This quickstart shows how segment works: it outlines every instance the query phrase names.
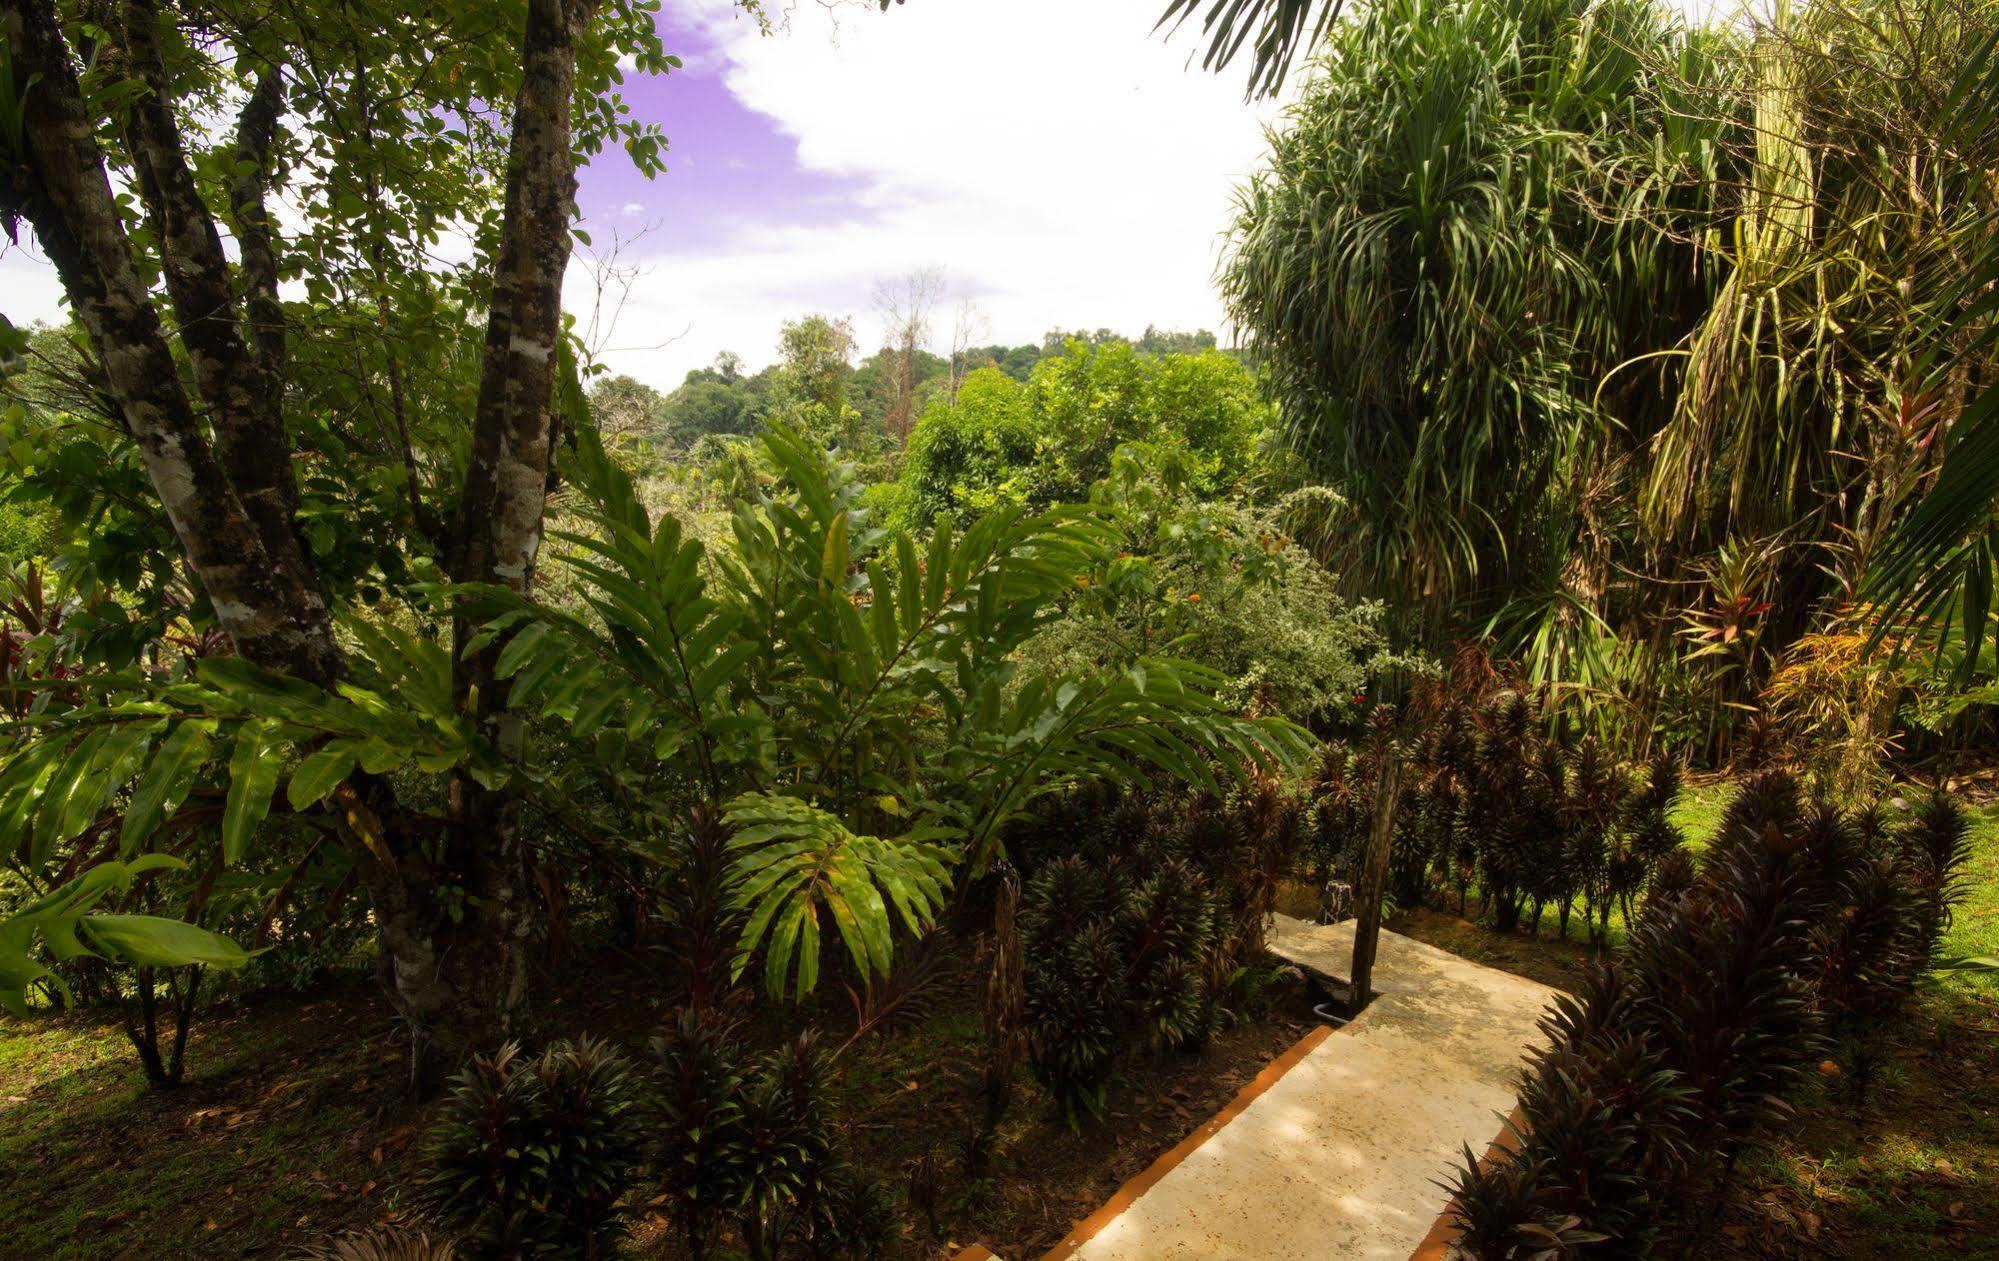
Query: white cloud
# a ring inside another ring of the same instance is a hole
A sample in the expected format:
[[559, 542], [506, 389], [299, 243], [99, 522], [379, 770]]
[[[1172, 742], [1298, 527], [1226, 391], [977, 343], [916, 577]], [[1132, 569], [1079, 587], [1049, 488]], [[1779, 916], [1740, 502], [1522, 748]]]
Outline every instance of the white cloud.
[[[1263, 153], [1260, 125], [1277, 111], [1243, 103], [1241, 71], [1215, 76], [1188, 62], [1198, 45], [1190, 32], [1170, 43], [1151, 34], [1160, 0], [951, 0], [833, 17], [816, 5], [799, 5], [788, 30], [770, 39], [728, 16], [729, 0], [679, 0], [682, 14], [705, 18], [729, 63], [726, 81], [736, 96], [796, 139], [806, 168], [860, 179], [859, 221], [796, 225], [776, 230], [748, 226], [719, 249], [653, 258], [622, 312], [619, 341], [647, 345], [608, 353], [612, 366], [664, 387], [727, 348], [758, 364], [770, 356], [781, 320], [816, 308], [857, 315], [865, 344], [880, 330], [869, 300], [873, 281], [930, 265], [946, 267], [954, 295], [971, 296], [988, 316], [996, 341], [1029, 341], [1052, 327], [1218, 327], [1223, 317], [1211, 281], [1234, 189]], [[587, 276], [574, 275], [571, 305], [587, 306]]]

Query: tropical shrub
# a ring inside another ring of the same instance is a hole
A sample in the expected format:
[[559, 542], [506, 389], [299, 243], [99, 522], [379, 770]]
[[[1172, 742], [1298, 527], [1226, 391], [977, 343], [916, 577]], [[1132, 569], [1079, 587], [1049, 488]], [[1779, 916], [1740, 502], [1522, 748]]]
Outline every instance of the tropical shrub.
[[651, 1155], [654, 1170], [664, 1187], [668, 1209], [691, 1256], [703, 1258], [717, 1226], [733, 1212], [741, 1195], [746, 1155], [742, 1130], [740, 1052], [733, 1027], [715, 1011], [684, 1008], [665, 1034], [653, 1040], [652, 1051], [659, 1070], [660, 1089]]
[[[917, 934], [932, 923], [959, 872], [983, 873], [998, 855], [1004, 829], [1039, 797], [1070, 783], [1157, 773], [1210, 789], [1264, 762], [1293, 764], [1309, 745], [1302, 731], [1276, 718], [1242, 718], [1226, 699], [1226, 679], [1208, 667], [1151, 652], [1118, 669], [1033, 668], [1019, 652], [1058, 612], [1062, 597], [1111, 554], [1117, 533], [1098, 509], [994, 510], [961, 533], [946, 519], [927, 542], [871, 522], [854, 469], [776, 424], [760, 435], [757, 476], [731, 514], [732, 545], [713, 554], [671, 517], [651, 518], [628, 475], [581, 434], [574, 475], [589, 498], [580, 530], [559, 532], [583, 607], [574, 611], [480, 590], [513, 702], [595, 745], [597, 768], [622, 797], [653, 803], [633, 821], [645, 829], [673, 802], [726, 802], [732, 911], [742, 917], [735, 972], [761, 954], [766, 989], [804, 994], [818, 982], [822, 916], [830, 915], [854, 968], [864, 979], [888, 972], [897, 933]], [[552, 797], [565, 787], [517, 767]]]
[[1056, 804], [1038, 830], [1039, 846], [1020, 846], [1036, 872], [1023, 892], [1019, 911], [1024, 1001], [1022, 1016], [1029, 1066], [1072, 1128], [1102, 1117], [1106, 1090], [1123, 1060], [1138, 1049], [1156, 1053], [1200, 1046], [1226, 1021], [1257, 1008], [1266, 997], [1272, 966], [1263, 956], [1264, 924], [1275, 901], [1278, 879], [1299, 858], [1307, 828], [1297, 804], [1273, 783], [1248, 788], [1226, 803], [1082, 790]]
[[98, 909], [103, 900], [149, 872], [185, 866], [170, 855], [148, 854], [130, 860], [98, 863], [70, 881], [0, 918], [0, 1005], [22, 1016], [28, 1013], [27, 997], [30, 987], [45, 984], [65, 993], [65, 982], [37, 958], [41, 945], [59, 962], [90, 955], [142, 967], [241, 966], [249, 956], [230, 939], [183, 922], [154, 916], [105, 912]]
[[1022, 909], [1026, 1004], [1024, 1012], [1029, 1064], [1065, 1119], [1076, 1129], [1104, 1113], [1104, 1093], [1123, 1047], [1128, 971], [1114, 930], [1123, 890], [1119, 874], [1097, 869], [1073, 855], [1052, 864], [1027, 888]]
[[861, 1176], [844, 1157], [824, 1079], [825, 1066], [809, 1030], [762, 1058], [751, 1058], [728, 1021], [715, 1013], [684, 1009], [670, 1031], [652, 1044], [662, 1075], [662, 1094], [652, 1152], [670, 1210], [691, 1256], [706, 1256], [717, 1228], [726, 1221], [739, 1225], [752, 1258], [774, 1258], [793, 1239], [815, 1256], [873, 1255], [888, 1235], [892, 1212], [879, 1185]]
[[1969, 892], [1961, 874], [1970, 858], [1969, 821], [1959, 804], [1939, 791], [1925, 796], [1896, 839], [1899, 864], [1917, 899], [1919, 922], [1919, 954], [1924, 959], [1930, 957], [1950, 924], [1952, 907]]
[[1594, 964], [1575, 996], [1560, 998], [1542, 1024], [1549, 1044], [1531, 1057], [1521, 1083], [1520, 1151], [1483, 1170], [1469, 1157], [1457, 1177], [1454, 1204], [1469, 1255], [1485, 1258], [1543, 1256], [1553, 1246], [1564, 1255], [1646, 1256], [1702, 1227], [1742, 1153], [1788, 1111], [1791, 1098], [1839, 1025], [1864, 1038], [1866, 1020], [1894, 1007], [1932, 959], [1922, 889], [1940, 871], [1947, 886], [1964, 855], [1947, 841], [1934, 844], [1944, 861], [1904, 865], [1906, 855], [1954, 832], [1950, 803], [1933, 800], [1906, 823], [1895, 847], [1875, 813], [1802, 798], [1792, 777], [1772, 771], [1742, 784], [1698, 873], [1682, 881], [1663, 863], [1621, 955]]
[[[570, 837], [619, 836], [610, 858], [657, 864], [684, 845], [687, 811], [716, 803], [729, 830], [727, 905], [710, 926], [739, 923], [731, 980], [761, 959], [767, 988], [808, 991], [818, 980], [819, 927], [830, 914], [855, 970], [866, 977], [888, 969], [896, 936], [928, 925], [961, 870], [982, 873], [997, 854], [1003, 828], [1041, 795], [1078, 780], [1160, 774], [1208, 788], [1301, 757], [1309, 739], [1280, 718], [1244, 718], [1225, 700], [1226, 679], [1202, 665], [1151, 654], [1122, 669], [1074, 673], [1024, 666], [1018, 652], [1116, 542], [1114, 530], [1091, 508], [992, 512], [960, 535], [947, 521], [925, 542], [869, 523], [855, 472], [781, 426], [768, 429], [730, 521], [730, 545], [712, 554], [671, 516], [653, 520], [629, 476], [582, 430], [569, 468], [584, 499], [580, 531], [561, 531], [576, 597], [570, 606], [532, 602], [507, 588], [472, 585], [429, 591], [430, 606], [483, 624], [465, 646], [486, 659], [521, 724], [486, 725], [457, 701], [449, 652], [421, 618], [349, 617], [341, 623], [351, 646], [340, 685], [326, 689], [225, 656], [190, 656], [169, 670], [110, 675], [88, 696], [48, 688], [49, 701], [24, 719], [0, 762], [0, 808], [31, 872], [47, 871], [60, 848], [109, 828], [126, 856], [162, 826], [191, 824], [196, 785], [216, 784], [201, 815], [227, 869], [253, 853], [274, 807], [328, 821], [362, 876], [380, 868], [355, 859], [408, 841], [376, 808], [414, 809], [449, 776], [528, 795]], [[527, 731], [579, 756], [531, 756]], [[396, 951], [424, 951], [425, 938], [396, 936]], [[513, 990], [503, 974], [478, 983]]]
[[1206, 11], [1216, 61], [1254, 37], [1260, 83], [1299, 48], [1322, 44], [1320, 71], [1298, 92], [1264, 166], [1241, 191], [1221, 280], [1235, 323], [1270, 380], [1297, 478], [1318, 483], [1298, 532], [1353, 592], [1384, 600], [1400, 639], [1424, 647], [1475, 631], [1524, 661], [1525, 677], [1622, 755], [1729, 764], [1757, 706], [1772, 709], [1814, 768], [1850, 798], [1879, 790], [1883, 760], [1932, 742], [1927, 721], [1990, 689], [1994, 550], [1990, 539], [1994, 324], [1986, 293], [1996, 250], [1991, 191], [1976, 175], [1994, 165], [1992, 17], [1985, 0], [1925, 0], [1907, 13], [1867, 0], [1781, 6], [1739, 22], [1695, 19], [1655, 0], [1395, 0], [1334, 23], [1335, 5], [1174, 2], [1174, 12]]
[[632, 1066], [607, 1044], [587, 1039], [554, 1045], [538, 1056], [527, 1056], [511, 1042], [490, 1056], [478, 1056], [455, 1081], [425, 1142], [419, 1198], [432, 1216], [461, 1237], [460, 1248], [483, 1256], [603, 1258], [614, 1254], [628, 1227], [620, 1201], [637, 1180], [647, 1135], [644, 1090]]
[[967, 520], [1004, 506], [1044, 509], [1056, 503], [1082, 501], [1111, 470], [1113, 455], [1128, 443], [1170, 446], [1184, 463], [1194, 493], [1209, 499], [1234, 490], [1249, 468], [1255, 445], [1270, 419], [1251, 372], [1232, 357], [1210, 350], [1196, 354], [1151, 355], [1119, 339], [1092, 344], [1071, 340], [1061, 354], [1041, 359], [1024, 383], [989, 367], [968, 374], [954, 403], [940, 400], [927, 411], [913, 431], [900, 482], [899, 507], [911, 523], [927, 526], [946, 513]]
[[1216, 670], [1228, 679], [1224, 696], [1249, 712], [1273, 714], [1321, 728], [1349, 717], [1371, 678], [1396, 668], [1420, 675], [1424, 663], [1388, 652], [1378, 602], [1346, 600], [1336, 592], [1334, 577], [1285, 534], [1276, 514], [1240, 499], [1209, 497], [1196, 489], [1188, 453], [1175, 448], [1131, 444], [1113, 454], [1108, 475], [1091, 490], [1091, 503], [1116, 530], [1115, 551], [1081, 577], [1061, 616], [1025, 649], [1032, 660], [1069, 671], [1123, 666], [1164, 651]]
[[1593, 735], [1571, 738], [1569, 725], [1540, 698], [1500, 686], [1473, 704], [1447, 698], [1454, 682], [1421, 683], [1403, 715], [1377, 710], [1376, 720], [1388, 723], [1353, 749], [1332, 745], [1310, 783], [1309, 864], [1316, 885], [1349, 883], [1373, 816], [1382, 742], [1394, 734], [1403, 750], [1400, 792], [1391, 843], [1387, 893], [1395, 905], [1409, 909], [1454, 893], [1461, 914], [1475, 888], [1486, 919], [1503, 932], [1526, 924], [1537, 930], [1550, 907], [1564, 937], [1576, 910], [1592, 938], [1606, 938], [1614, 909], [1629, 918], [1653, 870], [1683, 841], [1667, 814], [1679, 782], [1677, 766], [1662, 757], [1642, 772], [1617, 761]]

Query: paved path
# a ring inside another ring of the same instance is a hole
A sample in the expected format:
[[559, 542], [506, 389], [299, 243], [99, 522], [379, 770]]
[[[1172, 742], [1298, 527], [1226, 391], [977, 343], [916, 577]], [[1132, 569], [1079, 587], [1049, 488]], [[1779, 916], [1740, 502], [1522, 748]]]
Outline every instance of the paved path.
[[[1436, 1182], [1450, 1177], [1465, 1148], [1483, 1154], [1516, 1102], [1512, 1082], [1526, 1048], [1538, 1039], [1537, 1021], [1555, 990], [1383, 931], [1373, 978], [1378, 996], [1353, 1023], [1311, 1047], [1232, 1116], [1227, 1114], [1139, 1178], [1049, 1256], [1094, 1261], [1362, 1258], [1407, 1261], [1445, 1207], [1447, 1193]], [[1280, 916], [1271, 937], [1271, 950], [1306, 968], [1343, 979], [1351, 954], [1353, 922], [1324, 926]]]

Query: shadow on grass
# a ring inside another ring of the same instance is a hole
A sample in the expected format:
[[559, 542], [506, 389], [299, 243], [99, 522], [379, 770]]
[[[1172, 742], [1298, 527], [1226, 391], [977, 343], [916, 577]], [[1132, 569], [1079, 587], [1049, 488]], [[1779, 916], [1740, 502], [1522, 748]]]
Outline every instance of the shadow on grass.
[[149, 1090], [114, 1016], [85, 1011], [0, 1026], [0, 1256], [47, 1258], [141, 1255], [254, 1255], [382, 1216], [390, 1166], [411, 1145], [413, 1113], [401, 1091], [402, 1060], [387, 1011], [364, 987], [345, 987], [311, 999], [290, 998], [203, 1014], [189, 1047], [189, 1080], [175, 1089]]

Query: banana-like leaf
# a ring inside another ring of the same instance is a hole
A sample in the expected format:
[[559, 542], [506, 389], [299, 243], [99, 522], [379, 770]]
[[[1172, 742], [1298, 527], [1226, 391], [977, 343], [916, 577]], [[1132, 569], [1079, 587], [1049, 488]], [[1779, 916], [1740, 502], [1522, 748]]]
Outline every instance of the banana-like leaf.
[[129, 862], [111, 861], [96, 865], [30, 905], [0, 921], [0, 1008], [27, 1015], [26, 990], [52, 973], [36, 956], [38, 940], [58, 959], [93, 954], [127, 963], [149, 966], [208, 965], [232, 969], [251, 956], [230, 940], [199, 927], [158, 917], [95, 913], [94, 909], [106, 896], [129, 888], [136, 877], [151, 870], [185, 867], [180, 860], [164, 854], [144, 854]]
[[246, 962], [252, 955], [227, 937], [184, 922], [157, 916], [118, 914], [92, 914], [80, 917], [80, 935], [102, 954], [136, 965], [168, 967], [198, 965], [234, 968]]
[[207, 757], [211, 741], [217, 726], [215, 719], [184, 719], [163, 739], [146, 772], [135, 789], [120, 832], [120, 856], [129, 858], [188, 794], [195, 775]]

